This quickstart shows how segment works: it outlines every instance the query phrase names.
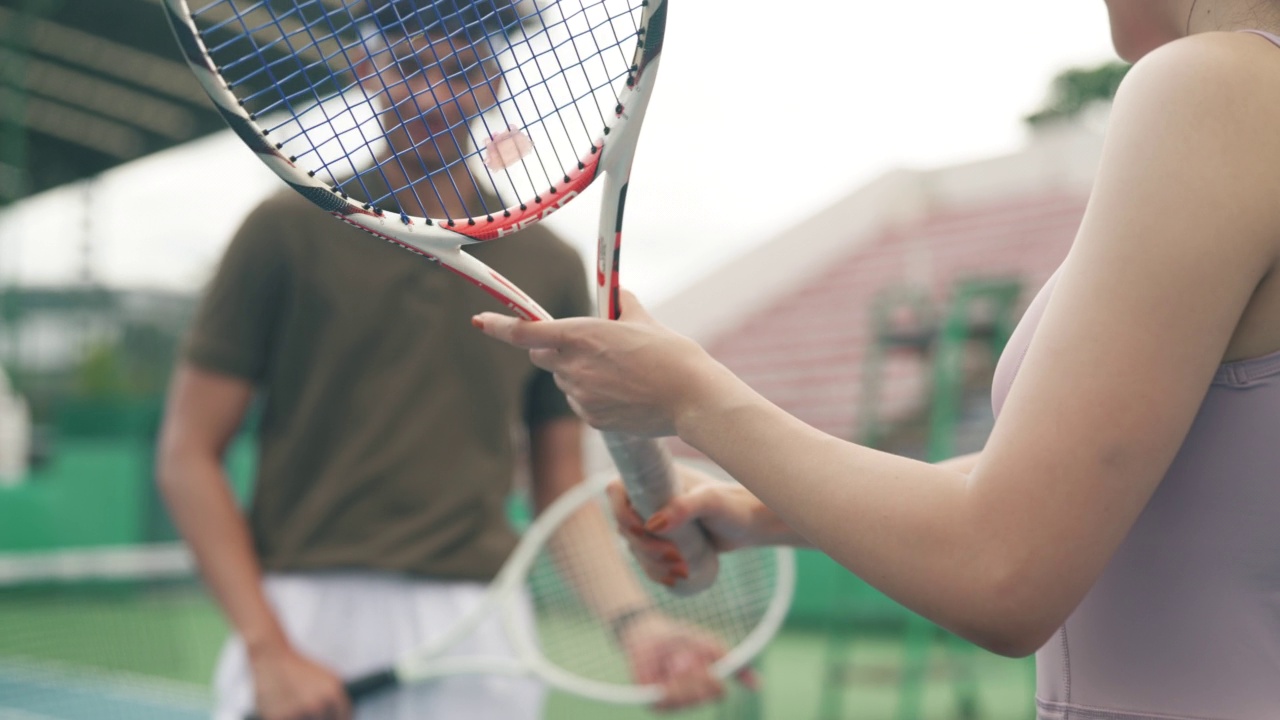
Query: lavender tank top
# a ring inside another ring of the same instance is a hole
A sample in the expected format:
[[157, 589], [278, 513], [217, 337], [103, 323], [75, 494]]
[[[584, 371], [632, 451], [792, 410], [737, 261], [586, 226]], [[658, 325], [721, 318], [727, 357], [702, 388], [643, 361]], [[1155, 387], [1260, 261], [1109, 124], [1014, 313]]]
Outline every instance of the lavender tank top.
[[[1260, 720], [1280, 718], [1280, 356], [1279, 352], [1259, 358], [1221, 365], [1188, 434], [1166, 476], [1094, 586], [1055, 635], [1036, 655], [1038, 720]], [[993, 384], [993, 406], [999, 413], [1056, 282], [1056, 273], [1039, 292], [1020, 322], [997, 366]], [[1280, 37], [1258, 32], [1279, 45]]]

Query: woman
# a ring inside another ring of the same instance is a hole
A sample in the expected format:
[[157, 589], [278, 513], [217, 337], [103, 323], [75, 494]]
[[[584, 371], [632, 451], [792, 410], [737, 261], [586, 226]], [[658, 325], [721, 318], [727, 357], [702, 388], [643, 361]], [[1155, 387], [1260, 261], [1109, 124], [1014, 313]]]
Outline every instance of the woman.
[[1134, 65], [1118, 93], [1095, 186], [1073, 248], [1023, 318], [996, 372], [994, 396], [999, 419], [983, 452], [935, 466], [879, 452], [819, 433], [767, 402], [692, 343], [655, 324], [631, 297], [619, 324], [581, 319], [532, 324], [486, 313], [475, 320], [486, 333], [530, 350], [535, 363], [554, 372], [579, 413], [596, 427], [658, 435], [676, 434], [729, 471], [743, 487], [716, 485], [686, 473], [688, 492], [641, 526], [622, 500], [614, 504], [636, 551], [658, 579], [680, 574], [682, 561], [662, 559], [671, 546], [652, 534], [698, 519], [722, 550], [761, 543], [810, 543], [906, 606], [991, 651], [1016, 657], [1038, 651], [1038, 714], [1042, 720], [1254, 719], [1280, 717], [1280, 524], [1280, 386], [1280, 95], [1280, 0], [1107, 0], [1115, 48]]

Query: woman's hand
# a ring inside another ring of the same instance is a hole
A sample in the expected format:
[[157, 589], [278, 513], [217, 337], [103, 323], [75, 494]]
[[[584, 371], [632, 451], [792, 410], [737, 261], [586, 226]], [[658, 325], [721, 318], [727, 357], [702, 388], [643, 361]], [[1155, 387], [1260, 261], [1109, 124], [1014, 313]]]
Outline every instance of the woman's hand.
[[555, 374], [556, 380], [577, 413], [596, 428], [646, 436], [676, 435], [678, 418], [698, 406], [702, 399], [716, 397], [722, 384], [737, 380], [694, 342], [657, 324], [643, 309], [631, 293], [621, 292], [621, 318], [618, 322], [584, 318], [531, 322], [493, 313], [481, 313], [472, 322], [489, 336], [530, 351], [532, 363]]
[[725, 552], [747, 547], [777, 544], [799, 544], [804, 542], [755, 496], [745, 488], [735, 483], [721, 481], [688, 466], [678, 465], [677, 470], [678, 493], [671, 501], [646, 521], [632, 507], [621, 482], [614, 482], [606, 490], [619, 529], [648, 576], [656, 582], [669, 585], [688, 575], [688, 566], [673, 543], [662, 535], [693, 522], [699, 522], [714, 550]]

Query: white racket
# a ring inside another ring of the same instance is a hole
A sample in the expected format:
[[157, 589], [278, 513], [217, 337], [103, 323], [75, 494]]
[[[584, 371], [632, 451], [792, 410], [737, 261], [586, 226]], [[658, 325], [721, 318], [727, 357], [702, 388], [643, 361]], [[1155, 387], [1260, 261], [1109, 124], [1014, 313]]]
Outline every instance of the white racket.
[[[604, 489], [612, 477], [600, 474], [565, 493], [537, 516], [490, 586], [483, 600], [432, 644], [402, 658], [395, 665], [347, 682], [347, 692], [356, 701], [389, 688], [462, 674], [497, 674], [533, 676], [558, 689], [596, 700], [619, 704], [650, 704], [661, 698], [661, 687], [638, 682], [620, 632], [645, 630], [638, 623], [655, 621], [674, 637], [701, 637], [719, 647], [723, 654], [711, 669], [718, 678], [729, 679], [752, 661], [778, 631], [789, 609], [795, 578], [794, 551], [782, 548], [751, 548], [722, 555], [718, 580], [702, 594], [679, 596], [647, 580], [616, 533], [609, 529], [613, 544], [600, 545], [597, 525], [606, 522]], [[498, 618], [514, 652], [510, 657], [459, 654], [458, 649], [482, 623]]]
[[[667, 0], [164, 0], [171, 23], [189, 65], [232, 130], [285, 182], [336, 218], [434, 260], [476, 284], [526, 319], [550, 319], [550, 315], [520, 289], [462, 248], [515, 233], [562, 208], [602, 174], [605, 178], [598, 236], [597, 305], [600, 315], [616, 320], [622, 212], [638, 134], [657, 74], [665, 30]], [[669, 501], [675, 492], [670, 456], [652, 440], [607, 433], [605, 439], [636, 509], [646, 518]], [[696, 524], [671, 536], [688, 565], [690, 575], [673, 586], [676, 593], [700, 592], [714, 581], [718, 559]]]

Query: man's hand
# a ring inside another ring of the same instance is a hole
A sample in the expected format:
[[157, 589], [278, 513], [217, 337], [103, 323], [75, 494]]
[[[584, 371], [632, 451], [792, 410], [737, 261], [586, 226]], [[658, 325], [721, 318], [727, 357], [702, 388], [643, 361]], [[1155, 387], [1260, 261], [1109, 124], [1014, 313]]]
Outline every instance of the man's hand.
[[[621, 630], [619, 639], [627, 655], [634, 678], [640, 684], [656, 684], [664, 687], [664, 697], [655, 707], [661, 710], [671, 710], [689, 707], [719, 699], [724, 691], [722, 682], [711, 674], [711, 665], [727, 651], [717, 639], [693, 627], [678, 623], [655, 610], [643, 613]], [[755, 690], [755, 678], [748, 670], [739, 674], [740, 682]]]
[[314, 662], [287, 646], [278, 646], [250, 654], [250, 664], [254, 681], [256, 714], [263, 720], [349, 720], [352, 714], [351, 705], [340, 678], [328, 669]]

